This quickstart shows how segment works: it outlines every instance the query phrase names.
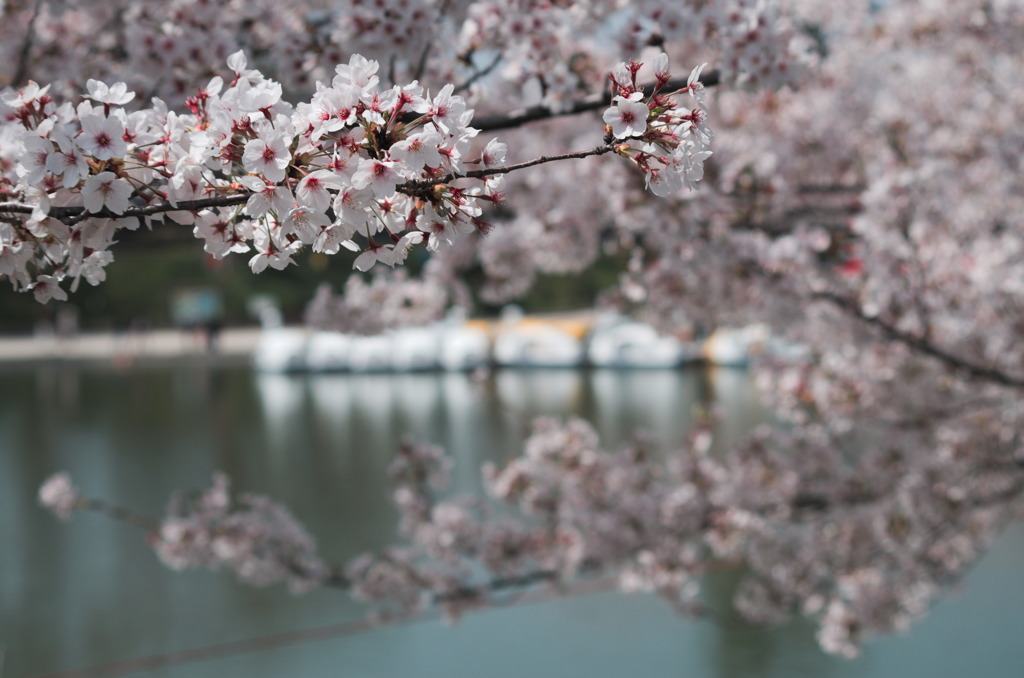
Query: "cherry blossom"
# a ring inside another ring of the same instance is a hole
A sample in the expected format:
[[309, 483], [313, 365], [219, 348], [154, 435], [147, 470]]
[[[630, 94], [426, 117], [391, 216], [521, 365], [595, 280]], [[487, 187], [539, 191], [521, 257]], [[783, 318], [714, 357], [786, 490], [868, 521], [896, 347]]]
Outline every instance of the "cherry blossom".
[[123, 157], [126, 152], [127, 147], [123, 139], [125, 132], [124, 124], [117, 117], [103, 117], [98, 115], [90, 114], [81, 118], [82, 135], [76, 140], [81, 149], [98, 160], [106, 160]]
[[41, 303], [47, 303], [52, 300], [67, 301], [67, 293], [60, 286], [60, 278], [56, 276], [45, 275], [41, 275], [36, 278], [34, 283], [26, 288], [31, 290], [36, 300]]
[[352, 187], [358, 190], [367, 189], [379, 198], [385, 198], [393, 194], [401, 178], [395, 168], [395, 163], [391, 161], [371, 159], [363, 159], [352, 177]]
[[90, 79], [86, 83], [89, 98], [99, 103], [111, 105], [123, 106], [133, 100], [135, 97], [135, 92], [129, 92], [126, 83], [122, 82], [118, 82], [110, 86], [98, 80]]
[[291, 161], [291, 155], [284, 134], [271, 131], [265, 128], [264, 137], [253, 139], [246, 143], [242, 159], [245, 166], [250, 172], [261, 173], [272, 184], [280, 183], [285, 177], [285, 171]]
[[87, 177], [82, 188], [82, 195], [86, 212], [97, 213], [105, 209], [118, 214], [123, 214], [130, 204], [129, 200], [132, 190], [128, 183], [111, 172], [104, 172]]
[[339, 189], [343, 184], [340, 178], [332, 172], [327, 170], [317, 170], [305, 176], [297, 185], [295, 190], [296, 200], [318, 212], [326, 211], [333, 198], [328, 191], [328, 187]]
[[453, 96], [454, 86], [449, 84], [444, 86], [432, 100], [425, 101], [414, 109], [420, 112], [430, 116], [433, 123], [441, 133], [452, 136], [459, 126], [462, 118], [467, 111], [465, 101], [462, 97]]
[[50, 510], [59, 517], [65, 520], [69, 518], [79, 503], [79, 497], [71, 482], [70, 476], [66, 473], [62, 472], [53, 475], [45, 481], [39, 490], [38, 496], [40, 504]]
[[614, 136], [619, 139], [642, 135], [647, 128], [647, 120], [650, 112], [647, 105], [642, 103], [643, 93], [635, 92], [628, 98], [617, 96], [613, 101], [615, 105], [604, 112], [603, 118], [606, 124], [610, 125]]

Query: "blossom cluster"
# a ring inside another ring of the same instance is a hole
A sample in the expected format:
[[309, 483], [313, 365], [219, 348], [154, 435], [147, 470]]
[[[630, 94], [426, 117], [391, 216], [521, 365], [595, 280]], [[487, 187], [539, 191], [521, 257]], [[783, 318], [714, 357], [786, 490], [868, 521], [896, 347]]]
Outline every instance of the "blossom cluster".
[[[652, 64], [656, 82], [649, 95], [637, 81], [637, 75], [644, 64], [638, 61], [617, 64], [610, 77], [615, 93], [612, 106], [605, 111], [603, 117], [613, 139], [622, 141], [615, 150], [622, 156], [631, 159], [645, 174], [645, 183], [655, 195], [664, 196], [678, 192], [684, 185], [693, 190], [703, 175], [703, 163], [712, 154], [708, 147], [715, 136], [708, 127], [704, 87], [699, 78], [705, 64], [693, 69], [685, 87], [675, 92], [663, 92], [671, 79], [667, 54], [661, 53]], [[691, 109], [681, 111], [673, 95], [688, 93], [697, 105]], [[636, 149], [625, 140], [636, 140], [643, 145]]]
[[[403, 262], [412, 248], [421, 244], [431, 252], [451, 246], [457, 235], [485, 229], [482, 205], [498, 201], [502, 176], [486, 172], [503, 163], [506, 146], [494, 139], [473, 157], [469, 155], [476, 130], [469, 126], [473, 112], [448, 84], [432, 96], [415, 82], [381, 91], [376, 63], [357, 56], [339, 67], [330, 86], [321, 84], [311, 100], [292, 106], [282, 100], [282, 86], [247, 68], [241, 51], [228, 59], [235, 78], [226, 86], [218, 76], [189, 100], [190, 114], [177, 114], [158, 101], [153, 108], [129, 113], [123, 106], [135, 97], [122, 82], [110, 86], [91, 79], [87, 99], [76, 106], [55, 104], [45, 88], [32, 84], [4, 97], [8, 117], [23, 128], [13, 138], [22, 149], [17, 166], [17, 183], [8, 191], [23, 194], [34, 209], [25, 221], [7, 220], [0, 225], [0, 274], [11, 279], [16, 289], [32, 289], [39, 301], [66, 297], [60, 281], [71, 278], [73, 290], [83, 277], [93, 285], [103, 280], [116, 230], [148, 222], [146, 205], [170, 204], [168, 219], [189, 226], [216, 259], [233, 252], [254, 252], [249, 263], [254, 272], [287, 266], [302, 247], [333, 255], [343, 248], [358, 252], [354, 266], [365, 271], [379, 262], [392, 267]], [[453, 182], [475, 165], [483, 171], [476, 186], [459, 186]]]
[[[364, 272], [378, 263], [393, 267], [404, 262], [412, 248], [422, 246], [431, 254], [452, 247], [460, 234], [489, 232], [483, 209], [501, 200], [504, 179], [507, 144], [494, 139], [473, 151], [472, 111], [449, 83], [432, 96], [416, 82], [380, 89], [377, 63], [357, 55], [338, 67], [330, 86], [320, 83], [312, 99], [294, 106], [283, 101], [281, 85], [248, 68], [245, 55], [238, 51], [227, 60], [235, 76], [227, 86], [218, 75], [188, 100], [189, 114], [176, 113], [157, 100], [152, 108], [130, 112], [124, 107], [136, 97], [122, 81], [111, 85], [90, 79], [87, 98], [76, 106], [55, 103], [45, 88], [33, 83], [5, 96], [7, 127], [17, 149], [15, 176], [4, 177], [9, 195], [22, 195], [25, 202], [0, 205], [16, 217], [0, 222], [0, 272], [19, 290], [32, 290], [38, 300], [67, 299], [61, 283], [70, 278], [72, 292], [83, 279], [94, 285], [104, 281], [117, 231], [161, 218], [190, 227], [214, 258], [253, 251], [249, 264], [254, 272], [285, 268], [304, 247], [326, 254], [355, 251], [354, 267]], [[656, 80], [648, 104], [636, 77], [641, 63], [620, 64], [611, 76], [619, 94], [605, 116], [616, 151], [641, 167], [653, 192], [663, 196], [699, 181], [712, 136], [707, 126], [699, 66], [679, 92], [663, 92], [670, 79], [667, 54], [656, 59]], [[680, 112], [673, 95], [689, 92], [699, 107]], [[612, 147], [540, 160], [544, 162], [603, 153]]]
[[64, 472], [58, 472], [47, 479], [39, 489], [38, 496], [40, 505], [49, 510], [63, 520], [68, 520], [81, 501], [77, 491], [73, 486], [69, 475]]
[[243, 582], [260, 586], [283, 581], [295, 592], [321, 585], [328, 575], [323, 563], [316, 554], [316, 543], [287, 509], [265, 497], [254, 495], [242, 495], [235, 507], [229, 492], [229, 481], [224, 474], [215, 474], [212, 487], [191, 501], [179, 494], [172, 501], [168, 513], [150, 539], [151, 546], [164, 564], [175, 570], [191, 568], [229, 569]]
[[[0, 30], [0, 83], [18, 84], [28, 78], [56, 82], [63, 97], [88, 78], [125, 81], [173, 104], [184, 102], [198, 83], [213, 74], [228, 55], [244, 47], [294, 95], [310, 94], [315, 82], [329, 76], [335, 65], [356, 52], [388, 64], [399, 79], [425, 79], [439, 82], [458, 81], [487, 69], [489, 77], [476, 80], [473, 105], [493, 104], [494, 111], [525, 101], [561, 108], [591, 89], [588, 84], [622, 54], [638, 54], [647, 45], [699, 43], [702, 51], [724, 66], [726, 81], [743, 85], [775, 87], [796, 82], [804, 61], [799, 26], [776, 0], [708, 0], [670, 4], [655, 0], [636, 2], [581, 0], [572, 3], [541, 0], [345, 0], [341, 2], [305, 0], [284, 6], [267, 0], [215, 2], [200, 0], [66, 0], [60, 3], [7, 2]], [[612, 39], [593, 39], [602, 32]]]

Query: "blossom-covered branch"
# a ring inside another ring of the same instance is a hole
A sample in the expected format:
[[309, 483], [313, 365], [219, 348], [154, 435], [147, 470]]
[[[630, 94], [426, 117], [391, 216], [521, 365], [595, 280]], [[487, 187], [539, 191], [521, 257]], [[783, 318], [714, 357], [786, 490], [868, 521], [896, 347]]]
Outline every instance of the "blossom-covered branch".
[[[0, 203], [0, 272], [19, 290], [31, 290], [40, 301], [67, 297], [60, 283], [70, 276], [73, 291], [82, 277], [93, 285], [103, 281], [116, 230], [134, 228], [157, 214], [191, 227], [213, 257], [256, 249], [249, 263], [254, 272], [288, 266], [301, 248], [332, 255], [342, 248], [358, 252], [354, 267], [365, 271], [379, 262], [393, 267], [404, 262], [411, 248], [422, 245], [431, 252], [451, 247], [459, 235], [490, 230], [483, 208], [501, 200], [502, 176], [520, 169], [617, 151], [644, 169], [659, 195], [686, 185], [694, 188], [710, 141], [696, 69], [684, 88], [668, 91], [667, 55], [659, 56], [657, 81], [643, 110], [644, 125], [613, 133], [617, 139], [645, 141], [644, 150], [628, 152], [625, 143], [505, 165], [507, 145], [494, 139], [473, 153], [473, 112], [448, 84], [432, 97], [417, 82], [380, 90], [377, 63], [357, 55], [339, 67], [330, 85], [319, 84], [315, 97], [294, 107], [282, 101], [282, 87], [251, 68], [240, 51], [227, 60], [235, 78], [226, 87], [218, 76], [187, 101], [190, 115], [177, 114], [161, 105], [129, 114], [123, 107], [136, 97], [122, 82], [110, 85], [90, 79], [88, 98], [76, 107], [56, 105], [45, 88], [32, 84], [4, 98], [21, 152], [9, 193], [23, 195], [27, 201]], [[636, 102], [646, 95], [635, 79], [640, 62], [634, 62], [631, 80], [618, 86]], [[688, 93], [698, 99], [700, 109], [679, 110], [675, 96]], [[653, 159], [670, 164], [660, 171], [650, 164]], [[653, 149], [676, 154], [670, 162]]]

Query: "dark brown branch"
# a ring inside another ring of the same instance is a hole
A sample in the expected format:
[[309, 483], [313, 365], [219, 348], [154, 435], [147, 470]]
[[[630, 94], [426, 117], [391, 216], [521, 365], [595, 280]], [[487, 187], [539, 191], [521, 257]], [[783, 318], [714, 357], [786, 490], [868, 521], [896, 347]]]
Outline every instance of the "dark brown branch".
[[851, 185], [839, 184], [805, 184], [797, 187], [797, 193], [804, 194], [859, 194], [864, 192], [867, 188], [867, 184], [855, 184]]
[[[178, 201], [175, 206], [167, 202], [150, 205], [129, 207], [121, 214], [116, 214], [105, 209], [95, 213], [89, 213], [81, 206], [50, 207], [49, 216], [72, 224], [86, 218], [126, 218], [148, 216], [163, 213], [181, 211], [198, 211], [206, 208], [232, 206], [244, 204], [252, 194], [247, 192], [186, 201]], [[34, 206], [17, 203], [0, 203], [0, 213], [11, 213], [32, 214]]]
[[964, 373], [975, 379], [986, 381], [1017, 389], [1024, 389], [1024, 378], [1013, 376], [997, 369], [976, 364], [952, 354], [927, 340], [901, 330], [878, 317], [866, 315], [856, 302], [831, 292], [821, 292], [812, 294], [812, 298], [825, 301], [869, 325], [878, 329], [891, 340], [901, 343], [919, 352], [937, 359], [946, 365]]
[[449, 174], [435, 180], [425, 180], [409, 181], [398, 185], [396, 190], [411, 195], [416, 195], [438, 184], [446, 184], [460, 178], [483, 178], [507, 173], [547, 163], [571, 159], [577, 159], [606, 154], [615, 150], [615, 145], [602, 145], [586, 151], [572, 152], [554, 156], [544, 156], [516, 164], [469, 171], [463, 174]]
[[[385, 627], [399, 627], [437, 620], [439, 616], [436, 612], [414, 616], [374, 618], [343, 622], [316, 627], [287, 631], [259, 637], [225, 642], [207, 646], [153, 655], [86, 668], [61, 671], [37, 676], [34, 678], [109, 678], [186, 664], [274, 649], [315, 641], [348, 637]], [[559, 595], [582, 595], [608, 589], [608, 582], [601, 580], [593, 580], [559, 592]], [[551, 599], [550, 594], [528, 597], [516, 602], [516, 606], [544, 603]]]
[[364, 633], [379, 627], [386, 623], [393, 626], [416, 623], [420, 619], [411, 617], [407, 619], [378, 621], [367, 619], [283, 632], [254, 638], [231, 641], [190, 649], [152, 655], [85, 668], [62, 671], [42, 675], [35, 678], [106, 678], [156, 670], [163, 668], [262, 651], [303, 643]]
[[[115, 214], [106, 209], [93, 213], [85, 212], [84, 207], [78, 206], [50, 207], [49, 216], [72, 224], [86, 218], [128, 218], [149, 216], [162, 213], [181, 211], [196, 211], [207, 208], [241, 205], [247, 202], [252, 193], [246, 192], [188, 201], [178, 201], [176, 205], [165, 202], [144, 206], [129, 207], [121, 214]], [[411, 181], [398, 185], [396, 190], [412, 195], [416, 195], [439, 183], [447, 183], [462, 178], [482, 178], [506, 173], [538, 165], [562, 160], [577, 159], [609, 153], [614, 150], [614, 146], [600, 146], [590, 150], [575, 152], [554, 156], [544, 156], [528, 161], [516, 164], [470, 171], [463, 174], [450, 174], [436, 180], [424, 181]], [[35, 208], [31, 205], [12, 202], [0, 203], [0, 213], [31, 214]]]
[[[247, 202], [252, 193], [246, 191], [241, 193], [187, 201], [180, 201], [175, 205], [165, 202], [144, 206], [129, 207], [122, 214], [115, 214], [106, 209], [93, 213], [86, 212], [83, 206], [50, 207], [49, 216], [73, 225], [84, 218], [128, 218], [149, 216], [162, 213], [181, 211], [196, 211], [207, 208], [241, 205]], [[410, 181], [397, 185], [396, 190], [411, 195], [417, 195], [437, 184], [446, 184], [461, 178], [484, 178], [552, 162], [571, 159], [579, 159], [608, 153], [614, 150], [615, 146], [603, 145], [587, 151], [573, 152], [555, 156], [544, 156], [516, 164], [470, 171], [463, 174], [449, 174], [435, 180]], [[0, 213], [31, 214], [34, 210], [33, 206], [20, 203], [0, 203]]]
[[[543, 105], [538, 105], [504, 114], [476, 117], [472, 122], [473, 127], [485, 132], [514, 128], [533, 122], [554, 118], [601, 110], [609, 105], [610, 100], [606, 92], [592, 95], [571, 102], [567, 108], [557, 111]], [[720, 84], [720, 76], [718, 71], [709, 71], [700, 77], [700, 82], [706, 87], [716, 86]], [[687, 86], [686, 78], [671, 79], [662, 90], [671, 92]], [[655, 85], [646, 85], [643, 90], [648, 97], [653, 91]]]
[[487, 75], [494, 70], [499, 63], [503, 60], [503, 55], [499, 52], [492, 61], [492, 62], [483, 68], [476, 71], [464, 82], [460, 85], [454, 88], [453, 93], [458, 94], [468, 89], [476, 82]]
[[78, 498], [75, 509], [95, 511], [120, 522], [152, 532], [157, 532], [160, 528], [160, 521], [149, 516], [135, 513], [122, 507], [110, 504], [101, 500], [89, 498]]
[[27, 77], [31, 50], [35, 36], [35, 25], [41, 11], [42, 4], [42, 0], [36, 0], [26, 31], [19, 54], [18, 65], [11, 84], [16, 88], [25, 81]]
[[[497, 577], [477, 586], [470, 586], [460, 587], [434, 596], [434, 603], [441, 603], [482, 598], [488, 594], [515, 589], [522, 589], [546, 582], [555, 582], [562, 578], [563, 574], [557, 570], [551, 569], [543, 569], [526, 572], [520, 575], [501, 577]], [[601, 572], [602, 566], [598, 561], [591, 559], [582, 563], [578, 571], [581, 574], [593, 574]]]
[[[936, 359], [947, 366], [959, 371], [974, 379], [994, 383], [1012, 388], [1024, 390], [1024, 378], [1011, 375], [998, 369], [977, 364], [955, 355], [926, 339], [904, 331], [878, 317], [866, 315], [856, 301], [833, 292], [813, 292], [809, 298], [826, 302], [866, 324], [879, 330], [890, 340], [904, 345], [920, 353]], [[782, 279], [781, 275], [768, 271], [755, 261], [742, 258], [742, 263], [747, 266], [747, 270], [776, 282]]]

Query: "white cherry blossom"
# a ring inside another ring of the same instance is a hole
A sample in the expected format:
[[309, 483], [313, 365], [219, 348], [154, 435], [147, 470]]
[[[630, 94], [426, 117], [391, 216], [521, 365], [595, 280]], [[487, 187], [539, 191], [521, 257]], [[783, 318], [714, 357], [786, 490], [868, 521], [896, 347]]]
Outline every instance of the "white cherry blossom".
[[119, 178], [113, 173], [109, 171], [87, 177], [83, 186], [81, 195], [87, 212], [97, 213], [105, 209], [116, 214], [121, 214], [130, 206], [131, 186], [123, 179]]
[[613, 135], [620, 139], [642, 135], [647, 128], [648, 117], [650, 112], [648, 106], [641, 101], [643, 94], [638, 92], [633, 94], [628, 98], [617, 96], [613, 99], [614, 106], [606, 110], [603, 115], [604, 122], [611, 127]]
[[76, 138], [76, 142], [83, 151], [99, 160], [106, 160], [123, 157], [127, 151], [127, 145], [124, 140], [125, 128], [121, 120], [115, 116], [106, 117], [94, 114], [89, 114], [81, 118], [82, 134]]
[[88, 97], [99, 103], [110, 105], [122, 106], [128, 103], [134, 99], [136, 95], [128, 90], [127, 84], [121, 81], [109, 86], [101, 81], [93, 79], [89, 79], [86, 84], [88, 92]]
[[242, 159], [245, 167], [249, 172], [262, 174], [266, 179], [273, 184], [281, 183], [285, 177], [285, 172], [291, 161], [291, 154], [284, 134], [270, 130], [264, 129], [263, 136], [251, 140], [246, 143]]

